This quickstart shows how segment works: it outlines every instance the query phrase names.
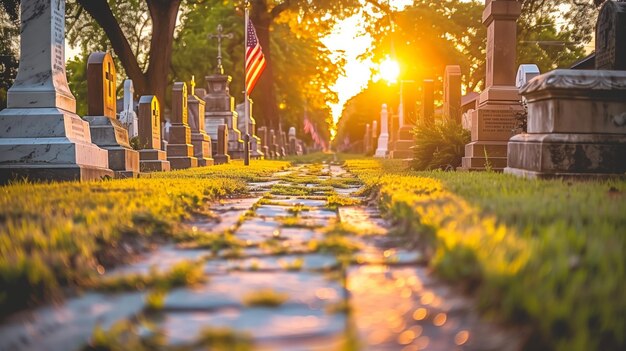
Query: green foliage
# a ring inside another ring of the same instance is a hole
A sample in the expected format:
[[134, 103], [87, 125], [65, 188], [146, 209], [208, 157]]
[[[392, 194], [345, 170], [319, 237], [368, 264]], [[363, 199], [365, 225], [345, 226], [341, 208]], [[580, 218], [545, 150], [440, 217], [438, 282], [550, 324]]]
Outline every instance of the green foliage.
[[508, 320], [528, 327], [531, 332], [525, 349], [540, 350], [617, 350], [625, 348], [626, 284], [626, 237], [622, 234], [626, 225], [626, 180], [589, 181], [582, 184], [556, 180], [523, 180], [513, 176], [496, 173], [438, 172], [407, 172], [396, 162], [379, 163], [373, 160], [347, 161], [347, 166], [367, 184], [372, 184], [379, 189], [381, 205], [393, 221], [402, 226], [405, 238], [424, 237], [430, 248], [431, 264], [441, 276], [461, 284], [475, 293], [482, 309], [497, 313]]
[[343, 206], [353, 206], [358, 205], [362, 202], [360, 200], [348, 197], [342, 195], [332, 194], [328, 196], [327, 201], [326, 208], [330, 210], [337, 210], [338, 207]]
[[285, 303], [289, 298], [288, 294], [275, 291], [271, 289], [263, 289], [249, 293], [244, 296], [243, 301], [244, 305], [251, 307], [278, 307]]
[[245, 191], [248, 179], [268, 175], [285, 167], [288, 163], [276, 161], [257, 161], [246, 167], [240, 162], [217, 166], [149, 175], [143, 178], [92, 182], [69, 182], [42, 184], [19, 182], [0, 188], [0, 281], [3, 291], [0, 295], [0, 316], [10, 312], [60, 296], [65, 287], [88, 282], [98, 271], [123, 262], [130, 257], [123, 248], [128, 245], [139, 251], [149, 246], [149, 242], [162, 237], [173, 238], [182, 230], [180, 223], [205, 207], [207, 202], [226, 195]]
[[11, 86], [17, 74], [19, 53], [18, 49], [19, 25], [19, 20], [18, 16], [19, 10], [19, 1], [15, 0], [5, 0], [0, 5], [0, 9], [5, 10], [0, 12], [0, 110], [6, 108], [7, 104], [7, 91]]
[[76, 112], [80, 117], [88, 115], [88, 106], [87, 104], [88, 100], [87, 77], [86, 70], [87, 72], [87, 66], [88, 54], [82, 54], [70, 59], [66, 62], [66, 68], [68, 80], [68, 84], [72, 93], [76, 99]]
[[449, 169], [454, 169], [461, 165], [461, 160], [464, 154], [465, 145], [470, 142], [470, 132], [462, 128], [460, 124], [445, 117], [442, 121], [438, 121], [434, 123], [418, 123], [413, 131], [415, 136], [414, 157], [412, 164], [412, 168], [416, 170]]

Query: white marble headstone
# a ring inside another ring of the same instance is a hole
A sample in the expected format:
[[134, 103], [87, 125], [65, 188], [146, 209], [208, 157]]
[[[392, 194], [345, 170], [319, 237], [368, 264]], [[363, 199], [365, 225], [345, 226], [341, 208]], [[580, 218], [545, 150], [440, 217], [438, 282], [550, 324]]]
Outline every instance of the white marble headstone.
[[516, 79], [516, 87], [519, 89], [523, 87], [528, 81], [537, 76], [541, 74], [539, 69], [537, 65], [533, 64], [521, 64], [518, 69]]
[[129, 138], [132, 138], [138, 136], [138, 117], [134, 109], [134, 89], [132, 80], [128, 79], [124, 81], [123, 109], [120, 113], [120, 121], [126, 128], [128, 130]]
[[381, 132], [378, 138], [378, 143], [376, 151], [374, 157], [383, 158], [387, 157], [388, 151], [389, 136], [388, 129], [388, 114], [387, 105], [383, 103], [381, 110], [381, 121], [380, 125], [381, 129]]

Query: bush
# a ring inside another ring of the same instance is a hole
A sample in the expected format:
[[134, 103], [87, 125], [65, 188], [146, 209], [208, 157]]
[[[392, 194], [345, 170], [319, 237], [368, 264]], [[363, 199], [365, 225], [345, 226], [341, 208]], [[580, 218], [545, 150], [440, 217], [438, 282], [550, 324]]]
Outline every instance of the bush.
[[438, 121], [435, 123], [420, 123], [414, 128], [413, 132], [415, 136], [414, 157], [411, 167], [416, 170], [453, 169], [461, 165], [461, 160], [464, 154], [465, 145], [470, 142], [470, 132], [462, 128], [460, 124], [445, 117], [442, 121]]

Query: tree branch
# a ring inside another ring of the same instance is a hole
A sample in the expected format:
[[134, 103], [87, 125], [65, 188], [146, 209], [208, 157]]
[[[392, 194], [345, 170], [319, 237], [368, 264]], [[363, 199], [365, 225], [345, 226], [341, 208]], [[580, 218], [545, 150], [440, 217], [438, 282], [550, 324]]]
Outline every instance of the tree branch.
[[291, 1], [290, 0], [286, 0], [281, 3], [275, 6], [274, 7], [270, 12], [270, 16], [273, 20], [274, 19], [280, 15], [283, 12], [288, 9], [291, 3]]

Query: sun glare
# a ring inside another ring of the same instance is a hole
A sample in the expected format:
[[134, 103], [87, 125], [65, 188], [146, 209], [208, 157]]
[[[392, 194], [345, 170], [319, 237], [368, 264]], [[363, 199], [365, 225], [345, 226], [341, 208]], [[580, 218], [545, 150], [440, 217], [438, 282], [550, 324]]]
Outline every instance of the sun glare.
[[391, 59], [388, 54], [384, 61], [380, 62], [378, 73], [379, 77], [391, 84], [396, 83], [400, 73], [400, 67], [397, 61]]

